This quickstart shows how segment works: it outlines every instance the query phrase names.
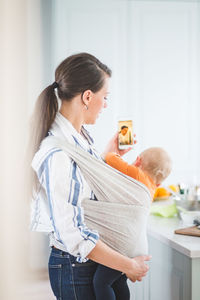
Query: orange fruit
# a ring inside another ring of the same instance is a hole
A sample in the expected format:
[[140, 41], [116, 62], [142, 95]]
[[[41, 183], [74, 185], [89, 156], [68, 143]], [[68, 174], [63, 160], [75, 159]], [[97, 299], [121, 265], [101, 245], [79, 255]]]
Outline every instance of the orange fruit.
[[166, 198], [170, 196], [170, 193], [163, 187], [158, 187], [156, 190], [153, 198], [155, 199], [156, 198], [163, 198], [161, 197]]

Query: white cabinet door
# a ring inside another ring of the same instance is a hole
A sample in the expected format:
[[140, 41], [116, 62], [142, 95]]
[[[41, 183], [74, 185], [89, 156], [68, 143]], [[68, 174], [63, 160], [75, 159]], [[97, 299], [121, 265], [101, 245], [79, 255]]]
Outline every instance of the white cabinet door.
[[137, 132], [140, 150], [152, 145], [164, 147], [169, 152], [172, 157], [173, 163], [173, 172], [169, 177], [168, 182], [173, 182], [181, 181], [191, 183], [196, 183], [195, 175], [200, 180], [200, 160], [199, 156], [200, 148], [199, 138], [200, 132], [200, 120], [199, 116], [200, 106], [199, 98], [200, 62], [199, 56], [200, 44], [200, 4], [196, 1], [129, 1], [129, 27], [128, 38], [130, 43], [128, 48], [129, 66], [128, 70], [129, 92], [134, 100], [130, 104], [131, 109], [134, 113], [134, 119], [137, 126]]
[[[200, 121], [199, 114], [200, 106], [199, 97], [200, 61], [199, 57], [200, 47], [200, 3], [196, 1], [135, 1], [121, 0], [115, 1], [111, 0], [95, 1], [90, 0], [80, 1], [71, 1], [59, 0], [53, 2], [53, 18], [54, 22], [52, 26], [54, 35], [52, 52], [54, 57], [53, 70], [60, 61], [72, 53], [86, 51], [95, 55], [112, 68], [113, 74], [108, 107], [95, 126], [92, 126], [91, 130], [97, 142], [97, 147], [101, 152], [111, 135], [117, 130], [116, 115], [128, 115], [132, 117], [134, 122], [134, 130], [137, 134], [138, 144], [135, 149], [137, 153], [149, 146], [162, 146], [172, 155], [173, 165], [173, 171], [167, 182], [178, 182], [195, 183], [200, 177], [200, 159], [199, 155], [200, 149]], [[132, 162], [134, 153], [128, 153], [127, 160]]]
[[107, 140], [114, 134], [117, 129], [117, 123], [115, 123], [115, 116], [120, 112], [122, 113], [128, 111], [128, 103], [126, 100], [128, 97], [127, 74], [127, 38], [127, 28], [128, 24], [127, 19], [127, 1], [92, 1], [88, 0], [80, 1], [61, 1], [55, 1], [54, 15], [55, 14], [54, 26], [55, 30], [54, 39], [54, 63], [56, 68], [58, 63], [69, 55], [79, 52], [88, 52], [94, 55], [110, 67], [113, 71], [113, 75], [111, 81], [110, 94], [108, 98], [108, 106], [103, 115], [99, 118], [95, 128], [91, 127], [90, 132], [94, 133], [95, 138], [99, 151], [103, 150]]

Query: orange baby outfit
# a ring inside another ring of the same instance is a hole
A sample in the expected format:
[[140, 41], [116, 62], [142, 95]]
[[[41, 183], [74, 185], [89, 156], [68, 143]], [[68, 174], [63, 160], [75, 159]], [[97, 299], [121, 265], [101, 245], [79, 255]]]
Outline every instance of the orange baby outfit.
[[155, 191], [157, 187], [156, 185], [149, 175], [139, 168], [134, 165], [131, 164], [131, 165], [124, 161], [119, 155], [115, 153], [109, 152], [106, 156], [105, 160], [107, 164], [125, 174], [146, 185], [150, 192], [152, 197], [153, 198]]

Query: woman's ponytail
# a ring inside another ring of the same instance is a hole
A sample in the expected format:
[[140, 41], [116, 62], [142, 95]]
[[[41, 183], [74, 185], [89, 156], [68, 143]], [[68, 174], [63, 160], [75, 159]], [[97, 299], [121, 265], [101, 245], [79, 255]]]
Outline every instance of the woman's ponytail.
[[56, 83], [52, 83], [54, 84], [50, 85], [45, 89], [42, 92], [39, 96], [36, 103], [33, 115], [32, 116], [31, 128], [32, 134], [31, 133], [32, 147], [32, 154], [34, 155], [36, 151], [37, 151], [42, 140], [46, 137], [51, 126], [55, 119], [56, 114], [58, 110], [58, 103], [57, 98], [55, 93]]

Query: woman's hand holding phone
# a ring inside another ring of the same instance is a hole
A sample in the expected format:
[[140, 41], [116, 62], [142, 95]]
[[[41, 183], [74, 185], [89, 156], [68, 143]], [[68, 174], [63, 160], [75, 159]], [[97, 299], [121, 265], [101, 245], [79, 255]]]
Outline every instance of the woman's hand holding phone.
[[[104, 151], [101, 156], [104, 160], [106, 155], [108, 152], [114, 152], [120, 155], [121, 156], [122, 156], [128, 152], [133, 148], [131, 147], [126, 148], [128, 149], [119, 149], [118, 146], [118, 130], [116, 133], [111, 139], [107, 145]], [[137, 142], [134, 138], [134, 144], [138, 143]], [[136, 136], [134, 133], [134, 137]]]

